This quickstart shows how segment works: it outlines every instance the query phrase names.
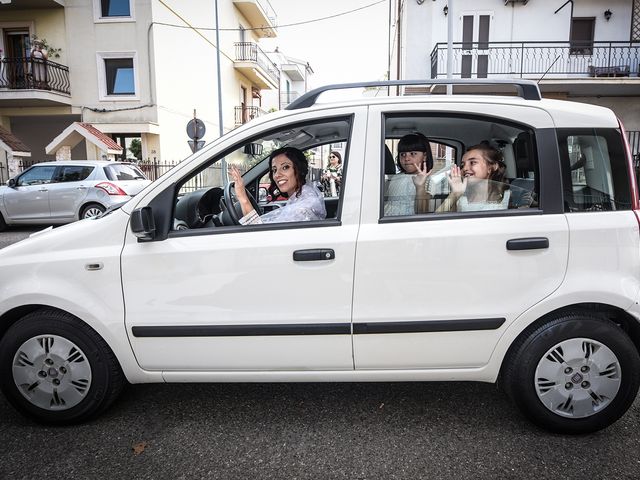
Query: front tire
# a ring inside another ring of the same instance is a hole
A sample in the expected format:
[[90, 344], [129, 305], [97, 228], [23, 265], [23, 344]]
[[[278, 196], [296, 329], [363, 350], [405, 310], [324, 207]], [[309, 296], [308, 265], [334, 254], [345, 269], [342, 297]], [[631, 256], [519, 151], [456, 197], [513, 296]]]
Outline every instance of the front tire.
[[113, 353], [105, 342], [93, 329], [69, 314], [54, 310], [38, 310], [27, 315], [10, 327], [0, 342], [0, 388], [13, 406], [23, 414], [40, 422], [55, 424], [69, 424], [84, 421], [106, 409], [120, 393], [125, 383], [124, 376]]
[[559, 433], [578, 434], [594, 432], [610, 425], [620, 418], [634, 402], [640, 383], [640, 359], [637, 349], [626, 333], [617, 325], [592, 313], [577, 313], [556, 318], [525, 332], [514, 345], [505, 365], [504, 378], [507, 392], [525, 416], [542, 428]]

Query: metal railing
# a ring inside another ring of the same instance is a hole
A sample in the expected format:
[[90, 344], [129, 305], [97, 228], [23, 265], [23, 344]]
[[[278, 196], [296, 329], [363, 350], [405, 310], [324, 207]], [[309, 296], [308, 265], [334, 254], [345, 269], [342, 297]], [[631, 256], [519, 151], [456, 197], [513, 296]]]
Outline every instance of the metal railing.
[[276, 11], [268, 0], [257, 0], [257, 2], [265, 13], [267, 17], [270, 21], [273, 26], [277, 28], [277, 18]]
[[277, 86], [279, 83], [280, 74], [278, 68], [260, 48], [255, 42], [236, 42], [235, 45], [236, 57], [236, 61], [254, 62], [259, 66]]
[[23, 90], [30, 89], [54, 91], [66, 94], [70, 94], [69, 70], [67, 66], [48, 60], [30, 57], [5, 57], [0, 62], [0, 88], [14, 89]]
[[292, 91], [288, 92], [281, 92], [280, 95], [280, 109], [283, 109], [288, 105], [295, 100], [300, 97], [300, 93], [296, 91]]
[[249, 121], [267, 113], [259, 107], [255, 106], [235, 106], [235, 125], [238, 126], [248, 122]]
[[[597, 41], [585, 43], [569, 42], [533, 41], [529, 42], [453, 42], [453, 76], [463, 78], [473, 76], [483, 77], [501, 75], [512, 77], [550, 77], [585, 76], [597, 77], [614, 76], [638, 76], [640, 55], [640, 41], [616, 42], [601, 42]], [[437, 43], [431, 53], [431, 78], [444, 78], [446, 74], [447, 43]]]

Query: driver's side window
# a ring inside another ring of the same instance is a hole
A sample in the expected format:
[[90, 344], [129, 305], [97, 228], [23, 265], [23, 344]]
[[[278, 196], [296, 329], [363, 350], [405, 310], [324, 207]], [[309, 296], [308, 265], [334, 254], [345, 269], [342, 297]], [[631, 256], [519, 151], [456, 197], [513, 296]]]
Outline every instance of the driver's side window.
[[[351, 117], [333, 117], [319, 121], [291, 124], [268, 131], [258, 137], [248, 138], [233, 148], [216, 155], [199, 169], [184, 179], [177, 189], [172, 230], [186, 230], [235, 226], [248, 223], [273, 224], [307, 221], [321, 221], [339, 218], [341, 195], [346, 176]], [[237, 169], [239, 175], [237, 184], [244, 183], [245, 189], [237, 191], [231, 171]], [[338, 177], [335, 159], [331, 157], [340, 156]], [[287, 168], [291, 168], [291, 177], [287, 181], [286, 174]], [[328, 170], [334, 172], [330, 180], [327, 174]], [[244, 191], [249, 202], [243, 202]], [[254, 218], [250, 223], [246, 220], [250, 217]]]

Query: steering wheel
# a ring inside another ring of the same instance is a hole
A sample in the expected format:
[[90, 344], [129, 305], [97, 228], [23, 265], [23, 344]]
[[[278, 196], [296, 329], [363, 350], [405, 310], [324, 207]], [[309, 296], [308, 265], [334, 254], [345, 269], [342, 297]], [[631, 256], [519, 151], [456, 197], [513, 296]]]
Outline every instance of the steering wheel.
[[[223, 197], [221, 200], [221, 207], [223, 211], [223, 224], [225, 218], [229, 218], [234, 225], [240, 225], [240, 219], [244, 216], [239, 203], [235, 194], [235, 187], [234, 189], [235, 182], [229, 182], [224, 189]], [[259, 215], [261, 211], [259, 206], [255, 199], [249, 191], [245, 189], [247, 196], [253, 208]]]

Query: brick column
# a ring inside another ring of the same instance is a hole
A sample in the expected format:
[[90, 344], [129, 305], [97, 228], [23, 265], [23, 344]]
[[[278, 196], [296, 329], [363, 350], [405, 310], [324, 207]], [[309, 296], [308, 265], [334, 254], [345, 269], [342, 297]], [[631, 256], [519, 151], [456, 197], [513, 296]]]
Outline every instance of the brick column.
[[71, 147], [69, 146], [61, 146], [56, 152], [56, 161], [70, 161], [71, 159]]

